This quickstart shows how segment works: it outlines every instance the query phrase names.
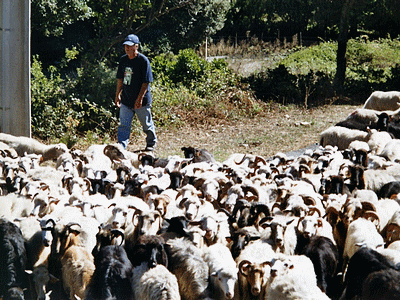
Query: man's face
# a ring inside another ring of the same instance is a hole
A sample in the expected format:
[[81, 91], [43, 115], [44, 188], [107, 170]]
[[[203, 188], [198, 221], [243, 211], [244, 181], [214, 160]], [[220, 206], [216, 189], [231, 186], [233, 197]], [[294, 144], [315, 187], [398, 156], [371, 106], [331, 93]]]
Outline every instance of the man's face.
[[128, 45], [124, 45], [125, 52], [129, 57], [130, 58], [136, 57], [135, 56], [136, 52], [138, 48], [138, 46], [139, 45], [135, 44], [131, 46]]

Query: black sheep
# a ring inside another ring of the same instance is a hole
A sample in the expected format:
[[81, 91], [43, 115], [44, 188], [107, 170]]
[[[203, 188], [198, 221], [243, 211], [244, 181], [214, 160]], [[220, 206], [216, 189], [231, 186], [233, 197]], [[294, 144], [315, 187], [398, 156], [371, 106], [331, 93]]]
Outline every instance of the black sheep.
[[27, 260], [27, 255], [24, 242], [24, 239], [20, 230], [17, 225], [3, 218], [4, 219], [0, 219], [0, 297], [5, 300], [14, 299], [24, 299], [23, 294], [20, 289], [24, 287], [23, 284], [27, 283], [26, 278], [25, 271]]
[[338, 264], [339, 260], [339, 253], [337, 248], [329, 238], [322, 236], [311, 236], [308, 240], [302, 249], [296, 254], [302, 254], [310, 258], [314, 266], [315, 271], [317, 279], [317, 283], [319, 288], [330, 296], [332, 297], [332, 293], [336, 291], [334, 281], [337, 271]]
[[133, 292], [132, 288], [131, 279], [133, 272], [132, 265], [128, 258], [124, 248], [122, 246], [110, 245], [101, 248], [94, 258], [95, 267], [95, 271], [88, 286], [88, 288], [86, 300], [99, 300], [108, 299], [131, 300]]
[[[363, 290], [363, 285], [365, 281], [369, 275], [375, 272], [391, 270], [396, 270], [395, 265], [391, 263], [388, 259], [378, 252], [372, 249], [366, 247], [362, 247], [350, 258], [347, 270], [345, 277], [344, 286], [344, 290], [342, 295], [340, 299], [346, 300], [347, 299], [352, 299], [357, 296], [361, 297]], [[398, 285], [398, 282], [394, 283]], [[375, 299], [381, 299], [380, 297]], [[382, 276], [380, 279], [383, 280]]]
[[128, 256], [134, 268], [135, 267], [140, 265], [144, 262], [148, 263], [149, 268], [153, 268], [158, 264], [165, 265], [163, 266], [168, 267], [168, 261], [167, 254], [165, 248], [165, 243], [164, 239], [160, 236], [156, 235], [143, 235], [139, 237], [137, 242], [134, 246], [131, 251], [128, 252]]

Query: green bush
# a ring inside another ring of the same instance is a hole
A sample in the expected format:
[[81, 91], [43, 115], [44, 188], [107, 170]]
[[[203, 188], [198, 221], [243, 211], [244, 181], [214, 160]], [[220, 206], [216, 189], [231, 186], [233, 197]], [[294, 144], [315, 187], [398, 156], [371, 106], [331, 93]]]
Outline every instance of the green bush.
[[[337, 44], [333, 42], [326, 42], [307, 48], [297, 48], [282, 59], [278, 67], [261, 71], [248, 77], [246, 80], [259, 98], [266, 102], [271, 101], [276, 101], [280, 103], [291, 103], [304, 104], [304, 107], [325, 104], [337, 98], [332, 86], [336, 70], [336, 60]], [[373, 90], [397, 90], [400, 82], [400, 42], [397, 40], [383, 39], [375, 41], [369, 41], [361, 38], [359, 39], [349, 40], [346, 54], [347, 62], [346, 77], [344, 93], [344, 99], [350, 99], [354, 103], [362, 103]]]
[[[111, 103], [105, 103], [103, 95], [97, 91], [102, 89], [104, 90], [104, 83], [99, 83], [97, 88], [89, 82], [87, 92], [92, 88], [93, 93], [89, 97], [92, 101], [84, 98], [84, 92], [77, 87], [82, 86], [86, 78], [78, 72], [78, 76], [72, 79], [67, 77], [63, 78], [55, 67], [51, 66], [46, 77], [38, 58], [34, 56], [31, 71], [32, 123], [32, 129], [33, 135], [43, 140], [52, 139], [59, 139], [64, 140], [70, 148], [86, 131], [101, 132], [105, 133], [110, 130], [115, 131], [117, 124], [117, 120], [115, 116], [115, 112], [111, 107]], [[110, 77], [103, 76], [105, 81], [107, 78], [111, 81]], [[113, 88], [115, 93], [115, 78]], [[107, 72], [107, 74], [112, 74], [112, 72]], [[74, 94], [75, 90], [79, 94]], [[93, 96], [97, 94], [97, 98]]]

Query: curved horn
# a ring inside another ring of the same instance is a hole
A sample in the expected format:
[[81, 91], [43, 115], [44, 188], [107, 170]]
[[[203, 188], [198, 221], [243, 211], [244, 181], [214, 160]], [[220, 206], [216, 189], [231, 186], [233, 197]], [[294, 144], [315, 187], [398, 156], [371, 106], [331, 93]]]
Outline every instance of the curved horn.
[[316, 212], [318, 213], [319, 217], [321, 217], [321, 215], [322, 215], [320, 210], [316, 207], [310, 207], [309, 210], [308, 215], [311, 216]]
[[269, 207], [266, 204], [262, 203], [257, 203], [255, 206], [255, 210], [257, 215], [261, 214], [259, 213], [264, 213], [266, 217], [270, 216], [271, 215]]
[[[368, 220], [372, 219], [371, 221], [375, 224], [377, 228], [378, 228], [380, 224], [380, 220], [378, 214], [376, 212], [372, 211], [367, 211], [363, 213], [363, 218], [368, 219]], [[377, 221], [377, 223], [374, 222]]]
[[114, 239], [118, 238], [120, 235], [122, 238], [120, 245], [120, 246], [124, 243], [125, 239], [125, 233], [118, 229], [112, 229], [110, 233], [111, 233], [111, 238]]
[[316, 206], [316, 201], [313, 197], [309, 196], [302, 196], [304, 203], [309, 206]]
[[239, 163], [235, 161], [234, 161], [236, 165], [238, 165], [242, 164], [247, 156], [245, 153], [244, 155], [240, 162]]
[[244, 276], [246, 277], [248, 275], [249, 267], [251, 264], [251, 262], [247, 260], [242, 260], [239, 264], [238, 268], [240, 273]]
[[47, 220], [45, 224], [47, 227], [48, 223], [52, 223], [53, 228], [55, 225], [56, 227], [56, 223], [54, 219], [52, 218], [51, 218]]
[[368, 211], [375, 211], [376, 213], [376, 208], [374, 204], [369, 201], [361, 201], [362, 207], [363, 210]]

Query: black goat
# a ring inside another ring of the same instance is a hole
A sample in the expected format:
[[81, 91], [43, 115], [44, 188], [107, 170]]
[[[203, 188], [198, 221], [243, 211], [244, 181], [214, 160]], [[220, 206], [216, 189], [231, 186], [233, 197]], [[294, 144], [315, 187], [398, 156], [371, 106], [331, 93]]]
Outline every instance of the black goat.
[[246, 227], [240, 228], [234, 231], [229, 238], [232, 241], [230, 250], [231, 250], [232, 256], [235, 260], [240, 254], [240, 253], [245, 247], [247, 245], [252, 241], [260, 239], [261, 236], [259, 231], [256, 230], [254, 226], [249, 226], [251, 227]]
[[23, 300], [24, 298], [22, 290], [24, 284], [27, 282], [25, 272], [27, 261], [27, 255], [21, 230], [13, 223], [3, 218], [4, 219], [0, 219], [0, 297], [5, 300], [14, 299]]
[[[301, 247], [296, 247], [298, 254], [302, 254], [310, 258], [314, 266], [315, 271], [317, 279], [317, 283], [320, 289], [327, 294], [332, 297], [332, 293], [336, 292], [337, 290], [334, 279], [336, 274], [339, 260], [339, 253], [337, 248], [329, 238], [322, 236], [312, 236], [305, 241], [304, 247], [300, 248]], [[302, 242], [298, 242], [298, 244]]]
[[[366, 247], [362, 247], [350, 258], [347, 270], [345, 277], [344, 286], [344, 290], [342, 295], [340, 299], [346, 299], [350, 300], [357, 296], [361, 298], [364, 283], [369, 275], [379, 271], [396, 270], [395, 265], [391, 263], [388, 259], [378, 252], [372, 249]], [[379, 297], [377, 298], [369, 298], [372, 299], [383, 299]], [[394, 284], [398, 284], [397, 280]], [[395, 299], [394, 297], [389, 299]]]
[[118, 245], [116, 244], [122, 245], [124, 242], [124, 234], [121, 230], [108, 228], [102, 224], [102, 225], [99, 226], [99, 230], [97, 234], [96, 235], [96, 244], [94, 248], [92, 250], [92, 255], [95, 257], [100, 251], [102, 247], [112, 245]]
[[237, 201], [232, 213], [230, 220], [231, 224], [236, 223], [239, 228], [244, 228], [242, 227], [257, 225], [260, 220], [271, 215], [269, 208], [266, 204], [257, 202], [250, 202], [244, 199], [241, 199]]
[[141, 235], [136, 244], [128, 254], [130, 260], [134, 268], [135, 267], [140, 265], [144, 262], [147, 262], [149, 268], [153, 268], [158, 264], [165, 265], [163, 266], [168, 267], [168, 261], [167, 254], [165, 248], [165, 243], [164, 239], [160, 236], [156, 235]]
[[205, 149], [200, 149], [192, 147], [182, 147], [181, 149], [184, 153], [185, 158], [193, 159], [193, 162], [209, 162], [213, 163], [215, 162], [215, 158], [214, 157], [210, 152]]
[[124, 248], [122, 246], [110, 245], [101, 248], [100, 250], [94, 258], [95, 270], [88, 287], [87, 295], [85, 299], [90, 300], [116, 299], [123, 300], [131, 300], [133, 292], [132, 288], [131, 279], [133, 272], [133, 268], [131, 263], [128, 258]]

